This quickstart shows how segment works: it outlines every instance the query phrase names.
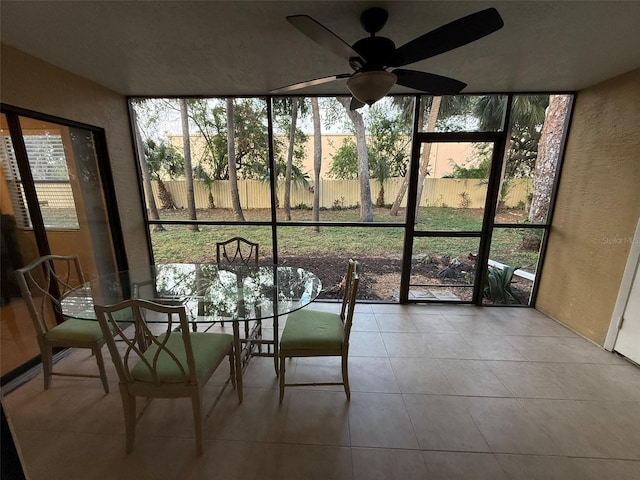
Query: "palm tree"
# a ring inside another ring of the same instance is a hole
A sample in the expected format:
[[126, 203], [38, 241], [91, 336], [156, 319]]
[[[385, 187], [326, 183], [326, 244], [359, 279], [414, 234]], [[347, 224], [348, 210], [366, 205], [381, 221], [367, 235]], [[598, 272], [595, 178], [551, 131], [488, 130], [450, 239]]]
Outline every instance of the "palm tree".
[[203, 167], [201, 164], [194, 166], [194, 177], [203, 182], [208, 191], [208, 209], [215, 209], [215, 203], [212, 190], [216, 180], [214, 176], [210, 175]]
[[[510, 179], [519, 176], [528, 176], [533, 175], [538, 153], [538, 145], [541, 135], [540, 130], [545, 121], [545, 112], [550, 98], [545, 95], [517, 95], [513, 97], [511, 119], [507, 128], [506, 136], [509, 143], [505, 151], [502, 164], [498, 201], [504, 200], [511, 185]], [[489, 95], [479, 98], [474, 107], [475, 114], [479, 118], [481, 130], [494, 131], [502, 127], [503, 120], [506, 103], [504, 96]]]
[[163, 209], [176, 209], [177, 207], [170, 192], [166, 187], [163, 181], [163, 173], [168, 175], [171, 180], [184, 172], [184, 160], [182, 156], [174, 147], [164, 142], [157, 143], [153, 140], [149, 138], [143, 143], [144, 154], [146, 158], [145, 166], [148, 172], [150, 179], [157, 181], [158, 193]]
[[[319, 222], [320, 192], [320, 176], [322, 161], [321, 121], [318, 101], [317, 97], [312, 97], [311, 101], [313, 120], [314, 142], [314, 180], [313, 213], [313, 221]], [[319, 225], [312, 228], [315, 232], [319, 232]]]
[[[179, 99], [182, 131], [184, 154], [184, 163], [185, 177], [187, 188], [187, 204], [190, 220], [197, 220], [195, 202], [193, 173], [191, 153], [189, 127], [189, 120], [187, 102], [185, 98]], [[194, 223], [188, 224], [188, 229], [195, 232], [199, 231], [198, 225]]]
[[376, 181], [379, 186], [379, 192], [376, 201], [376, 207], [384, 207], [385, 203], [385, 197], [384, 184], [390, 177], [390, 168], [386, 158], [379, 152], [373, 156], [373, 161], [370, 163], [372, 176]]
[[284, 206], [285, 214], [285, 220], [291, 221], [291, 180], [293, 163], [295, 139], [295, 134], [297, 125], [298, 109], [298, 103], [296, 99], [291, 98], [291, 119], [289, 137], [289, 143], [287, 157], [287, 163], [285, 177]]
[[227, 137], [228, 159], [229, 166], [228, 171], [232, 201], [235, 217], [237, 221], [245, 221], [242, 208], [240, 202], [238, 186], [238, 182], [236, 162], [235, 137], [234, 124], [234, 105], [233, 98], [227, 98], [226, 102], [227, 126]]
[[[152, 189], [151, 179], [147, 162], [144, 145], [140, 131], [135, 110], [135, 108], [131, 109], [133, 120], [134, 130], [136, 143], [136, 147], [139, 159], [143, 181], [145, 196], [151, 219], [155, 220], [159, 220], [159, 215]], [[155, 224], [153, 230], [155, 232], [166, 231], [162, 224]]]

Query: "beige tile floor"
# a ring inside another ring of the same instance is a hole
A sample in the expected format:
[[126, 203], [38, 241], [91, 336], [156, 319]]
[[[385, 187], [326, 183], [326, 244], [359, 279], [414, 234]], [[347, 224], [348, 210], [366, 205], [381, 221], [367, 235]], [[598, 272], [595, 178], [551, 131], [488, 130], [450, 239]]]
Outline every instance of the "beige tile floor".
[[[115, 370], [109, 365], [111, 393], [104, 396], [99, 380], [54, 378], [51, 389], [45, 392], [39, 375], [3, 398], [30, 479], [266, 479], [295, 480], [532, 479], [599, 479], [640, 479], [640, 369], [618, 356], [606, 352], [532, 309], [437, 306], [359, 305], [352, 336], [350, 363], [352, 397], [349, 403], [340, 387], [288, 388], [284, 402], [278, 403], [277, 381], [270, 358], [253, 358], [244, 375], [244, 402], [239, 405], [233, 389], [227, 387], [214, 407], [214, 400], [224, 385], [226, 363], [205, 387], [205, 453], [196, 457], [189, 400], [153, 400], [144, 411], [137, 426], [135, 452], [125, 456], [123, 420]], [[288, 375], [302, 382], [312, 378], [339, 379], [339, 362], [333, 359], [301, 359], [288, 363]], [[96, 363], [84, 352], [76, 351], [61, 361], [66, 368], [92, 372]], [[321, 304], [315, 308], [335, 308]]]

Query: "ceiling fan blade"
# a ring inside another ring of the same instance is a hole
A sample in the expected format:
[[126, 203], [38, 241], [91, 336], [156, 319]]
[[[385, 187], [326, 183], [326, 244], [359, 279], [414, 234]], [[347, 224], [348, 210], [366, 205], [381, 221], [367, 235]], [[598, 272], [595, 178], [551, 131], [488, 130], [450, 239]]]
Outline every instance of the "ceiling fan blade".
[[392, 71], [397, 77], [397, 84], [436, 95], [457, 94], [468, 85], [463, 82], [447, 77], [429, 73], [403, 69], [396, 69]]
[[489, 8], [461, 18], [438, 28], [419, 37], [403, 45], [396, 50], [397, 56], [397, 63], [391, 66], [397, 67], [406, 65], [429, 58], [465, 45], [492, 33], [503, 27], [504, 23], [496, 8]]
[[356, 66], [354, 68], [360, 68], [366, 63], [356, 51], [352, 49], [350, 45], [313, 18], [306, 15], [294, 15], [285, 17], [291, 24], [312, 40], [324, 47], [328, 49], [341, 58], [351, 63], [355, 62]]
[[269, 92], [273, 94], [278, 94], [296, 90], [311, 86], [319, 85], [322, 84], [341, 79], [350, 77], [352, 75], [348, 73], [338, 74], [297, 83], [275, 89]]
[[353, 111], [363, 107], [365, 104], [366, 103], [362, 102], [354, 97], [352, 97], [350, 104], [350, 110]]

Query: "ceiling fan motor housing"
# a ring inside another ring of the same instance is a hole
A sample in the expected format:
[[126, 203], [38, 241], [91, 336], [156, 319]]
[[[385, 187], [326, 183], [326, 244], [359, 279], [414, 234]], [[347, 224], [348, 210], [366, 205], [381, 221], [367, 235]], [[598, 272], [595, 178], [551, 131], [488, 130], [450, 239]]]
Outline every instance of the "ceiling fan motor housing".
[[366, 71], [381, 70], [395, 63], [396, 57], [396, 48], [394, 42], [388, 38], [372, 36], [361, 39], [354, 43], [351, 47], [365, 60], [361, 71]]

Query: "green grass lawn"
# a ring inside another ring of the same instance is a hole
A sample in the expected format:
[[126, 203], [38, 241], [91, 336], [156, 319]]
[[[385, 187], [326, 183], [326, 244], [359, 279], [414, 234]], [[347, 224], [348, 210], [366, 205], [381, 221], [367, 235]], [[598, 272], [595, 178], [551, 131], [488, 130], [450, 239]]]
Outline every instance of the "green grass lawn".
[[[401, 227], [375, 228], [322, 226], [319, 233], [306, 226], [278, 226], [278, 244], [280, 256], [294, 255], [317, 256], [334, 253], [342, 255], [361, 255], [397, 258], [402, 253], [405, 230]], [[190, 231], [186, 225], [165, 225], [166, 231], [156, 233], [151, 225], [151, 236], [156, 262], [206, 262], [215, 261], [215, 243], [236, 236], [242, 236], [260, 244], [260, 258], [270, 258], [272, 248], [271, 228], [267, 226], [248, 226], [240, 224], [219, 226], [203, 225], [198, 232]], [[459, 231], [479, 231], [482, 223], [482, 212], [478, 210], [435, 207], [424, 207], [418, 212], [416, 230]], [[539, 252], [524, 250], [521, 245], [523, 235], [527, 232], [522, 229], [500, 229], [495, 231], [491, 248], [491, 258], [500, 262], [530, 270], [535, 267]], [[459, 256], [477, 253], [478, 240], [444, 237], [431, 239], [419, 239], [414, 249], [414, 255], [440, 255]], [[358, 221], [358, 209], [321, 211], [321, 221], [339, 222]], [[229, 220], [233, 218], [228, 209], [198, 210], [198, 219], [214, 221]], [[390, 217], [388, 209], [375, 209], [374, 218], [375, 222], [403, 222], [404, 212], [399, 217]], [[270, 220], [270, 210], [252, 210], [244, 213], [247, 220]], [[184, 210], [161, 212], [162, 219], [187, 219]], [[307, 220], [311, 217], [307, 210], [292, 210], [292, 220]]]

